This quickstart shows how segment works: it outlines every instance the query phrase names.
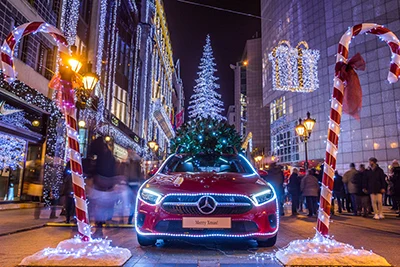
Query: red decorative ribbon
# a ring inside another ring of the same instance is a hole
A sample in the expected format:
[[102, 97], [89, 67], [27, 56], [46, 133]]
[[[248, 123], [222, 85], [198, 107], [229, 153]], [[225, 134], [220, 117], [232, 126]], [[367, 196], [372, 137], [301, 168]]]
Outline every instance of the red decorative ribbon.
[[364, 71], [366, 64], [362, 56], [358, 53], [350, 59], [347, 64], [341, 61], [337, 63], [335, 67], [335, 71], [337, 75], [344, 83], [345, 88], [344, 92], [343, 107], [343, 112], [344, 112], [352, 116], [358, 120], [360, 120], [360, 113], [362, 106], [362, 89], [360, 83], [359, 78], [355, 70], [359, 70]]

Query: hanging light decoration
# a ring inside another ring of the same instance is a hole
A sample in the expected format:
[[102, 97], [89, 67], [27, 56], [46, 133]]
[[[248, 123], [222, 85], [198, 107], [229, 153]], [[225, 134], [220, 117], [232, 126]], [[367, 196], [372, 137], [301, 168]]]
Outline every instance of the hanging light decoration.
[[295, 48], [290, 45], [289, 41], [283, 40], [273, 50], [269, 55], [269, 59], [272, 64], [272, 72], [273, 90], [299, 92], [312, 92], [319, 88], [318, 71], [317, 66], [320, 55], [319, 50], [313, 50], [309, 49], [307, 42], [303, 41], [298, 43], [298, 44]]

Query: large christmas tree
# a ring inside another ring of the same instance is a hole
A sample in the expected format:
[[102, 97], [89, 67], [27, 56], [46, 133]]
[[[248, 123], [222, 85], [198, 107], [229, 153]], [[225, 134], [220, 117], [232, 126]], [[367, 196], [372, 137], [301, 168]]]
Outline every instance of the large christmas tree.
[[194, 119], [198, 119], [211, 117], [213, 119], [222, 120], [226, 120], [226, 118], [220, 114], [223, 110], [223, 102], [220, 100], [221, 96], [216, 90], [219, 89], [219, 85], [216, 82], [219, 78], [214, 76], [214, 72], [216, 72], [215, 63], [209, 34], [207, 35], [202, 57], [200, 62], [198, 75], [199, 77], [196, 81], [196, 85], [194, 88], [194, 93], [191, 97], [189, 109], [189, 118]]

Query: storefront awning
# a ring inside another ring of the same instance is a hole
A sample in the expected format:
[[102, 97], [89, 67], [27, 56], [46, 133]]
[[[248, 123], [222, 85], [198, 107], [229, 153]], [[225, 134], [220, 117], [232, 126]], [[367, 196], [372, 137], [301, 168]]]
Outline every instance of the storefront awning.
[[169, 139], [171, 139], [175, 137], [175, 132], [173, 128], [169, 118], [164, 109], [160, 101], [157, 101], [153, 103], [153, 114], [154, 118], [157, 123], [159, 128], [161, 129], [165, 136]]

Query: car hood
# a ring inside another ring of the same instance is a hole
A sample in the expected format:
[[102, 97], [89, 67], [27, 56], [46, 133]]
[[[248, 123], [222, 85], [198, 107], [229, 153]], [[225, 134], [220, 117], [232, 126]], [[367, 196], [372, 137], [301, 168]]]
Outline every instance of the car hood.
[[143, 186], [164, 195], [178, 193], [222, 193], [250, 195], [260, 192], [266, 188], [267, 183], [256, 174], [251, 175], [247, 174], [229, 173], [220, 173], [222, 174], [214, 173], [179, 173], [168, 175], [158, 173]]

